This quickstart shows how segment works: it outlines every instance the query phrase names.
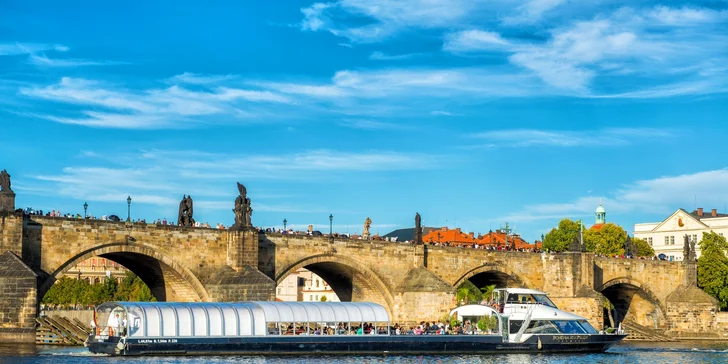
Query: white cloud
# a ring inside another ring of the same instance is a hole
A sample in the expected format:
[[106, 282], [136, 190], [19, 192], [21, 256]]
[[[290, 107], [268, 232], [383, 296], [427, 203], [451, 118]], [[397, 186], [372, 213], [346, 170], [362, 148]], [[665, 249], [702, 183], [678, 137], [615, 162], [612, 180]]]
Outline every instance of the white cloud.
[[648, 16], [662, 24], [673, 26], [685, 26], [704, 25], [709, 23], [728, 20], [728, 10], [719, 11], [705, 8], [690, 7], [686, 6], [681, 8], [673, 8], [666, 6], [658, 6], [648, 13]]
[[405, 125], [398, 124], [378, 121], [373, 120], [359, 119], [345, 119], [338, 124], [345, 127], [356, 129], [371, 130], [390, 130], [405, 129], [409, 129], [409, 127]]
[[465, 52], [491, 50], [503, 50], [511, 44], [508, 41], [501, 37], [501, 35], [495, 32], [473, 29], [455, 32], [446, 34], [443, 46], [443, 50], [450, 52]]
[[235, 79], [237, 77], [234, 75], [205, 75], [187, 72], [174, 76], [168, 79], [167, 82], [175, 84], [186, 84], [203, 85], [214, 84]]
[[[348, 38], [350, 41], [360, 43], [377, 41], [394, 35], [408, 28], [435, 28], [448, 27], [468, 16], [472, 15], [472, 11], [478, 6], [478, 2], [469, 0], [340, 0], [335, 2], [317, 3], [301, 10], [304, 16], [300, 26], [302, 30], [311, 31], [327, 31], [337, 36]], [[357, 25], [347, 24], [350, 19], [356, 19], [365, 20]]]
[[429, 69], [392, 69], [361, 71], [338, 71], [328, 84], [267, 83], [261, 82], [256, 84], [282, 93], [297, 94], [311, 97], [332, 99], [350, 97], [378, 99], [396, 96], [407, 97], [414, 95], [450, 97], [455, 93], [460, 93], [473, 98], [488, 96], [507, 97], [527, 96], [543, 92], [537, 79], [527, 75], [517, 75], [500, 70], [496, 66], [488, 70], [473, 68]]
[[618, 146], [631, 144], [648, 136], [652, 139], [670, 137], [674, 134], [669, 130], [645, 128], [612, 128], [589, 131], [572, 131], [521, 129], [497, 130], [474, 134], [470, 137], [484, 140], [491, 146], [527, 147], [532, 146], [549, 146], [566, 147], [589, 146]]
[[67, 58], [68, 59], [50, 58], [42, 54], [30, 54], [28, 62], [31, 64], [42, 67], [69, 67], [92, 66], [102, 66], [126, 64], [122, 62], [101, 61]]
[[[667, 176], [637, 181], [623, 186], [604, 197], [589, 196], [579, 197], [570, 202], [562, 203], [549, 203], [524, 206], [523, 210], [501, 218], [504, 221], [519, 222], [543, 220], [557, 220], [567, 217], [574, 218], [590, 216], [601, 201], [610, 213], [624, 214], [631, 212], [638, 212], [656, 214], [669, 214], [680, 208], [690, 209], [696, 198], [705, 203], [719, 205], [728, 200], [728, 169], [718, 169], [674, 176]], [[705, 205], [709, 208], [721, 207], [715, 206]]]
[[315, 180], [319, 183], [338, 183], [336, 177], [350, 178], [354, 174], [370, 175], [379, 172], [437, 168], [440, 159], [434, 156], [385, 151], [356, 152], [315, 150], [283, 155], [213, 153], [190, 150], [151, 150], [129, 153], [116, 153], [107, 150], [103, 152], [85, 151], [82, 155], [85, 166], [69, 166], [58, 173], [31, 176], [24, 181], [22, 188], [37, 195], [68, 197], [79, 201], [114, 202], [125, 202], [127, 196], [132, 196], [134, 203], [158, 205], [167, 208], [174, 208], [183, 194], [192, 194], [198, 208], [209, 210], [230, 210], [236, 192], [234, 184], [235, 180], [244, 182], [253, 195], [255, 211], [302, 212], [313, 212], [310, 207], [304, 208], [275, 201], [291, 200], [291, 196], [280, 195], [279, 191], [269, 190], [270, 181], [307, 181]]
[[388, 61], [395, 60], [405, 60], [424, 55], [423, 53], [414, 53], [394, 55], [388, 55], [378, 51], [374, 51], [376, 52], [371, 53], [369, 57], [370, 60]]
[[563, 4], [566, 0], [531, 0], [517, 7], [518, 15], [508, 16], [503, 19], [504, 23], [509, 24], [534, 23], [538, 21], [547, 12], [554, 9]]
[[[81, 109], [77, 112], [83, 117], [76, 116], [35, 114], [39, 116], [57, 122], [95, 127], [142, 129], [150, 129], [188, 126], [203, 122], [200, 117], [215, 115], [227, 115], [234, 119], [246, 118], [252, 115], [239, 107], [259, 103], [290, 103], [288, 97], [266, 90], [256, 90], [221, 87], [205, 90], [194, 91], [175, 85], [162, 89], [133, 90], [97, 81], [65, 77], [56, 84], [41, 86], [22, 87], [19, 92], [25, 96], [57, 102], [76, 105]], [[107, 110], [102, 111], [89, 109], [103, 108]]]
[[69, 48], [65, 46], [56, 44], [46, 44], [28, 43], [24, 44], [18, 43], [0, 43], [0, 56], [5, 56], [24, 55], [33, 54], [38, 52], [49, 51], [67, 52]]

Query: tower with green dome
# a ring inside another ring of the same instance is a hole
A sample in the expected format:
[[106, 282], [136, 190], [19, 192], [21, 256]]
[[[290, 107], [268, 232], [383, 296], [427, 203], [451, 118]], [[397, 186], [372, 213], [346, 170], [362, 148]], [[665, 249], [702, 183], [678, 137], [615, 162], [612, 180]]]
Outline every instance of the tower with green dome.
[[595, 212], [596, 218], [596, 223], [594, 224], [605, 224], [606, 222], [606, 211], [602, 205], [602, 204], [601, 200], [600, 203]]

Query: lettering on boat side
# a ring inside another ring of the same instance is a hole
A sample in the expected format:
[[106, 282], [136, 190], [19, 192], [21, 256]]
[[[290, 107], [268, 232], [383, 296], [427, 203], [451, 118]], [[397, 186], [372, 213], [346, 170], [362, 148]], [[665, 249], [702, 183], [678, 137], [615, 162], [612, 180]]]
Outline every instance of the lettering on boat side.
[[177, 339], [140, 339], [139, 338], [138, 343], [150, 344], [155, 343], [153, 344], [160, 343], [176, 343], [178, 342]]
[[108, 340], [109, 336], [107, 335], [97, 335], [93, 338], [96, 340], [100, 341], [104, 341]]
[[589, 337], [588, 335], [555, 335], [552, 337], [554, 341], [564, 342], [566, 343], [581, 342], [586, 341], [590, 338]]

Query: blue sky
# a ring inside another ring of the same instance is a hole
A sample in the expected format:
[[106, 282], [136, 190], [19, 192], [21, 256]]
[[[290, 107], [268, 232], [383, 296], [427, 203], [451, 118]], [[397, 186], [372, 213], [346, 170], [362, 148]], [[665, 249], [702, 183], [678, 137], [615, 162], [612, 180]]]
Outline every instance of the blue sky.
[[246, 2], [128, 1], [116, 4], [94, 1], [4, 1], [0, 3], [0, 165], [11, 173], [19, 207], [82, 213], [86, 201], [91, 215], [126, 214], [126, 196], [132, 196], [132, 217], [176, 219], [178, 201], [187, 193], [195, 200], [195, 217], [201, 222], [232, 224], [236, 180], [246, 185], [253, 204], [255, 225], [280, 226], [285, 217], [294, 228], [313, 224], [328, 229], [328, 215], [333, 213], [335, 231], [359, 232], [366, 217], [371, 217], [375, 233], [413, 225], [414, 212], [420, 213], [426, 226], [448, 225], [483, 233], [509, 223], [528, 240], [534, 240], [564, 217], [593, 221], [593, 211], [602, 199], [609, 219], [631, 231], [634, 223], [661, 220], [679, 207], [724, 210], [728, 200], [725, 142], [728, 130], [728, 1], [704, 1], [426, 0], [370, 0]]

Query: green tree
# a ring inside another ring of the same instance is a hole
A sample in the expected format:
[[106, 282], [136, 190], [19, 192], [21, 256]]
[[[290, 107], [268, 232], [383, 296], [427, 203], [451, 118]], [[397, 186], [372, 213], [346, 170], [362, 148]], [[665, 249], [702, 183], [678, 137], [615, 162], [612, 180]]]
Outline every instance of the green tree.
[[634, 238], [632, 241], [634, 245], [635, 245], [637, 250], [636, 255], [639, 257], [651, 257], [655, 255], [655, 252], [652, 246], [650, 246], [648, 242], [642, 239], [638, 238]]
[[326, 302], [328, 300], [326, 296], [325, 295], [321, 297], [320, 301], [322, 302]]
[[699, 243], [701, 251], [701, 255], [698, 261], [698, 284], [704, 291], [718, 300], [721, 308], [724, 309], [728, 308], [728, 258], [726, 254], [728, 247], [725, 237], [719, 235], [712, 231], [708, 233], [703, 233], [702, 239]]
[[625, 253], [624, 244], [627, 239], [627, 232], [622, 228], [612, 223], [608, 223], [603, 225], [600, 229], [592, 229], [588, 230], [583, 233], [585, 247], [587, 251], [595, 252], [596, 254], [605, 255], [622, 255]]
[[483, 298], [483, 294], [480, 289], [467, 279], [458, 287], [457, 294], [457, 298], [458, 304], [462, 304], [475, 303], [481, 301]]
[[553, 252], [561, 252], [566, 251], [569, 246], [579, 234], [579, 229], [580, 223], [567, 218], [560, 221], [557, 227], [552, 229], [552, 230], [544, 236], [543, 249]]
[[485, 315], [487, 316], [482, 316], [476, 324], [479, 331], [483, 332], [487, 331], [491, 331], [497, 328], [498, 320], [497, 322], [497, 317], [494, 315]]

